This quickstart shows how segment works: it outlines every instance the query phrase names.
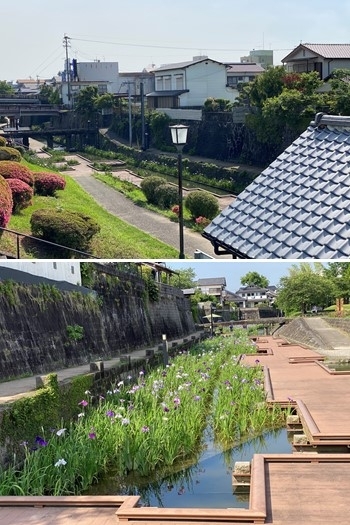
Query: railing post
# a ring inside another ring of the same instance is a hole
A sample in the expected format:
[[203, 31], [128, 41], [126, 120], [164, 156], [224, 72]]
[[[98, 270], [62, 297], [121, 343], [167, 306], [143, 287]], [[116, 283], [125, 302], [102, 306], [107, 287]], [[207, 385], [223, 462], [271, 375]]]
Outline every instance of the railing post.
[[16, 234], [16, 239], [17, 243], [16, 241], [17, 247], [17, 259], [18, 259], [22, 258], [20, 256], [20, 245], [19, 236], [20, 235]]

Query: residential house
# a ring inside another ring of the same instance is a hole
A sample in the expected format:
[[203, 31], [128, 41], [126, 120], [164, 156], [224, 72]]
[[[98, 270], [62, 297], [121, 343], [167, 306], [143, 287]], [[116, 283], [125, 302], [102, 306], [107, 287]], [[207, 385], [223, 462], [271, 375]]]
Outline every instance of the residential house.
[[350, 116], [333, 116], [319, 113], [309, 127], [226, 208], [204, 229], [203, 236], [211, 242], [217, 255], [230, 254], [233, 258], [250, 259], [301, 259], [305, 258], [326, 259], [349, 259], [350, 252]]
[[295, 72], [299, 73], [317, 71], [322, 80], [326, 79], [335, 69], [350, 69], [350, 44], [317, 44], [301, 43], [281, 61], [288, 72]]
[[277, 288], [274, 286], [269, 286], [265, 288], [258, 286], [248, 286], [242, 287], [234, 293], [236, 296], [240, 297], [242, 302], [239, 306], [242, 308], [252, 308], [256, 307], [260, 303], [264, 303], [268, 305], [272, 304], [276, 296], [276, 292]]
[[76, 285], [81, 285], [81, 277], [80, 262], [71, 260], [67, 261], [51, 261], [53, 262], [45, 261], [20, 261], [13, 260], [9, 261], [0, 261], [0, 273], [2, 268], [9, 268], [35, 276], [41, 277], [55, 281], [64, 281]]
[[226, 281], [226, 277], [217, 277], [213, 278], [207, 278], [199, 279], [196, 283], [196, 288], [200, 290], [204, 294], [213, 296], [218, 299], [218, 302], [221, 303], [225, 295]]
[[240, 84], [247, 83], [253, 81], [257, 76], [261, 74], [265, 71], [263, 67], [256, 63], [248, 63], [250, 62], [243, 63], [237, 63], [231, 64], [227, 66], [227, 87], [237, 89]]
[[234, 101], [237, 96], [236, 91], [227, 87], [227, 67], [224, 63], [213, 60], [205, 56], [198, 56], [189, 61], [165, 65], [153, 70], [155, 81], [155, 91], [147, 94], [148, 108], [159, 110], [167, 114], [174, 119], [201, 120], [201, 109], [205, 101], [209, 98], [219, 98]]

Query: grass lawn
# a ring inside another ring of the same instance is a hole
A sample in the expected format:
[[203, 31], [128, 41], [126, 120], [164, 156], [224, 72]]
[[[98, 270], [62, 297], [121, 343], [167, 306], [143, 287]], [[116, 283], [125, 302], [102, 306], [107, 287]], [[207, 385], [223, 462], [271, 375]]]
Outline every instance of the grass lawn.
[[[177, 250], [134, 227], [129, 225], [115, 216], [109, 213], [97, 204], [93, 198], [88, 194], [70, 177], [61, 173], [66, 180], [66, 186], [65, 190], [57, 192], [57, 197], [46, 197], [34, 196], [33, 205], [19, 213], [12, 216], [7, 228], [26, 234], [31, 235], [30, 220], [32, 213], [38, 209], [47, 208], [61, 208], [84, 213], [95, 219], [101, 227], [101, 231], [92, 239], [90, 253], [98, 258], [113, 259], [143, 259], [147, 258], [154, 259], [173, 259], [178, 257]], [[5, 233], [0, 240], [0, 249], [16, 257], [16, 241], [14, 237]], [[28, 243], [21, 241], [21, 258], [44, 258], [51, 254], [45, 255], [32, 247], [28, 247]], [[23, 160], [23, 164], [27, 165], [32, 171], [52, 171], [27, 162]]]

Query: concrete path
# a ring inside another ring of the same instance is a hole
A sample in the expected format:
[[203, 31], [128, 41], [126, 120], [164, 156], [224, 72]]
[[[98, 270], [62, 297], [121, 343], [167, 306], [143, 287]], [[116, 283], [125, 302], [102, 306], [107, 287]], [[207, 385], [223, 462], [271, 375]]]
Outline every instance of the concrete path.
[[329, 325], [325, 320], [319, 317], [315, 317], [311, 318], [303, 318], [310, 330], [315, 331], [324, 343], [324, 347], [317, 350], [320, 354], [335, 358], [346, 358], [350, 359], [350, 335]]

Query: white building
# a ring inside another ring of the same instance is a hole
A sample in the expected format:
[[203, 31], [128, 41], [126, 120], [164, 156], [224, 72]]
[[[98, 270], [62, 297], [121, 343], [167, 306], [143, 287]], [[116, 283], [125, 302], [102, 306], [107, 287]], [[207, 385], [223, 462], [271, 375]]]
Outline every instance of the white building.
[[30, 261], [12, 260], [10, 261], [1, 261], [0, 266], [9, 268], [31, 274], [37, 276], [58, 281], [64, 281], [72, 284], [81, 286], [81, 279], [80, 262], [71, 260], [67, 261], [63, 260], [53, 261]]
[[174, 119], [184, 118], [188, 120], [201, 120], [201, 109], [208, 98], [218, 98], [233, 101], [237, 98], [237, 92], [227, 87], [227, 68], [225, 64], [211, 59], [205, 56], [199, 57], [194, 57], [192, 61], [165, 65], [153, 70], [155, 77], [155, 91], [147, 94], [148, 107], [151, 109], [157, 109], [167, 114]]

